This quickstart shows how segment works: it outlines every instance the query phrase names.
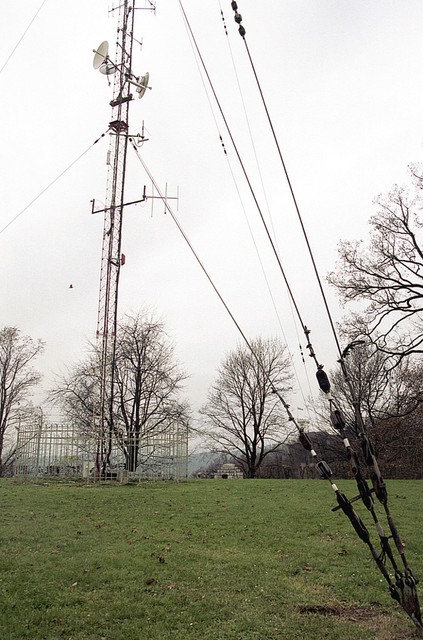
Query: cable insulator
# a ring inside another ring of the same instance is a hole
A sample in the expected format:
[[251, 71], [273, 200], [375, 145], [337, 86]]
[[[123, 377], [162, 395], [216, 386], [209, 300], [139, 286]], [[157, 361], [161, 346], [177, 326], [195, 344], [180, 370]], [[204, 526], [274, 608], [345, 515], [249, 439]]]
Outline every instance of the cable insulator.
[[225, 33], [226, 36], [228, 36], [228, 33], [224, 16], [222, 9], [221, 11], [221, 16]]
[[344, 417], [342, 413], [339, 409], [336, 409], [330, 413], [330, 419], [333, 427], [339, 431], [341, 432], [345, 430], [346, 425]]
[[244, 38], [246, 34], [246, 32], [245, 28], [241, 25], [240, 25], [238, 30], [240, 35]]
[[360, 476], [356, 477], [356, 482], [359, 490], [360, 496], [363, 502], [367, 509], [372, 509], [374, 505], [373, 500], [371, 494], [371, 490], [366, 481], [364, 477], [360, 473]]
[[367, 465], [372, 466], [376, 457], [375, 451], [373, 445], [369, 439], [367, 435], [363, 434], [361, 438], [361, 445], [364, 457]]
[[299, 439], [301, 444], [307, 451], [311, 451], [313, 447], [310, 439], [308, 435], [303, 431], [301, 431], [299, 435]]
[[324, 479], [330, 479], [332, 476], [332, 471], [328, 464], [324, 460], [320, 460], [316, 465]]
[[236, 12], [238, 8], [237, 3], [236, 1], [232, 1], [231, 4], [232, 9]]
[[321, 366], [320, 366], [316, 372], [316, 376], [320, 389], [325, 393], [329, 393], [331, 388], [330, 383], [328, 377], [326, 373]]
[[360, 474], [360, 463], [357, 455], [356, 452], [349, 448], [347, 452], [348, 458], [351, 466], [351, 470], [353, 474], [356, 479]]
[[[391, 515], [387, 516], [389, 526], [396, 546], [398, 551], [400, 554], [404, 553], [404, 543], [403, 543], [397, 528], [395, 524]], [[409, 570], [411, 574], [412, 576], [411, 570]], [[415, 580], [414, 576], [413, 577]]]
[[401, 603], [401, 599], [399, 594], [395, 585], [391, 584], [393, 585], [390, 585], [389, 589], [391, 597], [398, 602]]
[[377, 473], [375, 472], [371, 474], [371, 479], [374, 489], [376, 495], [381, 504], [386, 504], [388, 499], [388, 495], [385, 481], [379, 472]]
[[219, 135], [220, 140], [221, 144], [223, 150], [225, 155], [227, 155], [227, 151], [226, 150], [225, 144], [221, 135]]
[[365, 525], [361, 519], [354, 510], [346, 497], [343, 493], [339, 492], [337, 494], [337, 500], [340, 507], [345, 514], [349, 519], [353, 527], [362, 541], [369, 545], [370, 537], [368, 530]]
[[408, 574], [407, 576], [406, 574], [405, 580], [406, 584], [411, 588], [415, 588], [418, 584], [419, 583], [419, 579], [414, 576], [414, 575], [410, 568], [407, 568]]

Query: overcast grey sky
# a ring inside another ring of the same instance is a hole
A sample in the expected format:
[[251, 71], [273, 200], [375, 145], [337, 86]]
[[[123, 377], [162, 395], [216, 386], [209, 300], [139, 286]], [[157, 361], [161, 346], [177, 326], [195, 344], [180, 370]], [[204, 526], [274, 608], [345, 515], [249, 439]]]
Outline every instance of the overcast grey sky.
[[[93, 49], [107, 38], [113, 58], [117, 19], [108, 15], [109, 4], [104, 0], [46, 1], [14, 53], [4, 64], [41, 5], [41, 0], [3, 0], [0, 29], [1, 131], [1, 230], [83, 153], [74, 165], [0, 234], [2, 260], [0, 325], [16, 325], [26, 334], [46, 340], [47, 350], [40, 363], [47, 387], [64, 366], [84, 356], [87, 341], [95, 339], [103, 219], [91, 214], [90, 199], [105, 200], [108, 136], [91, 145], [109, 127], [111, 90], [105, 77], [92, 68]], [[421, 78], [423, 7], [421, 0], [268, 0], [239, 0], [248, 42], [322, 278], [335, 266], [339, 238], [367, 238], [373, 197], [406, 179], [407, 164], [422, 161], [423, 98]], [[250, 234], [248, 220], [261, 256], [294, 363], [304, 384], [297, 334], [286, 292], [228, 137], [214, 104], [212, 112], [177, 0], [157, 0], [157, 12], [137, 11], [135, 35], [143, 44], [135, 46], [135, 68], [150, 73], [151, 90], [130, 105], [130, 132], [140, 131], [143, 121], [149, 141], [139, 150], [156, 181], [172, 195], [180, 188], [178, 218], [245, 333], [250, 337], [282, 334]], [[329, 369], [335, 365], [336, 351], [297, 220], [229, 0], [184, 0], [183, 4], [223, 108], [269, 223], [273, 224], [282, 261], [320, 361]], [[241, 339], [162, 204], [126, 208], [122, 247], [127, 259], [121, 274], [120, 314], [148, 307], [163, 319], [176, 345], [176, 355], [190, 376], [186, 392], [194, 407], [201, 406], [221, 360]], [[149, 194], [152, 187], [135, 154], [129, 151], [127, 199], [140, 198], [145, 184]], [[335, 320], [343, 317], [332, 292], [328, 293]], [[220, 9], [225, 15], [229, 38], [224, 33]], [[223, 138], [229, 156], [223, 154], [219, 133]], [[255, 146], [253, 150], [243, 104]]]

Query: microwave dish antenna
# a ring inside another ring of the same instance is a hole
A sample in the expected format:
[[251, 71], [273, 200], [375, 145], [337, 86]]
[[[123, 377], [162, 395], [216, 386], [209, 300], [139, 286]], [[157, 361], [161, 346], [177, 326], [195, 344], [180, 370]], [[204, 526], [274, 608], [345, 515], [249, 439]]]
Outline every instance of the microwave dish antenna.
[[148, 87], [150, 89], [152, 88], [148, 86], [149, 78], [149, 74], [147, 71], [144, 76], [133, 76], [133, 79], [128, 78], [129, 83], [135, 86], [139, 98], [143, 97]]
[[114, 64], [110, 62], [103, 62], [98, 69], [103, 75], [112, 75], [116, 72], [116, 68]]
[[93, 65], [94, 69], [100, 69], [103, 65], [108, 63], [108, 55], [109, 45], [108, 41], [103, 41], [97, 48], [93, 50], [94, 54]]
[[136, 90], [138, 94], [138, 97], [141, 98], [143, 97], [148, 87], [149, 78], [149, 74], [147, 71], [144, 76], [140, 77], [139, 82], [139, 86]]
[[128, 82], [136, 87], [139, 99], [143, 97], [147, 89], [152, 89], [148, 86], [149, 80], [149, 74], [147, 71], [144, 76], [132, 76], [133, 79], [127, 76]]

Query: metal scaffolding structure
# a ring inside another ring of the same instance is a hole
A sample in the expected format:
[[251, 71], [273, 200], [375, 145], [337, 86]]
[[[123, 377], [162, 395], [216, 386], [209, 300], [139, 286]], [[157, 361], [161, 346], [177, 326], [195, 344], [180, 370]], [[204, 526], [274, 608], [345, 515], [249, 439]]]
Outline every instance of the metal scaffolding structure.
[[96, 470], [97, 436], [88, 437], [70, 423], [44, 422], [41, 417], [38, 422], [22, 425], [17, 432], [16, 459], [13, 476], [24, 478], [70, 478], [96, 481], [100, 479], [123, 481], [147, 479], [169, 479], [180, 480], [187, 477], [188, 461], [188, 430], [176, 422], [164, 431], [147, 433], [142, 439], [141, 453], [138, 467], [134, 473], [125, 472], [125, 460], [121, 449], [114, 445], [110, 453], [111, 468], [106, 475], [99, 477]]
[[186, 426], [182, 426], [176, 421], [165, 431], [161, 433], [147, 433], [142, 440], [140, 466], [140, 477], [147, 478], [180, 479], [188, 477], [188, 431]]
[[64, 423], [54, 423], [46, 424], [40, 419], [37, 425], [27, 424], [20, 427], [17, 434], [16, 459], [14, 475], [22, 477], [55, 476], [83, 476], [95, 451], [95, 440], [89, 440], [81, 437], [72, 425]]

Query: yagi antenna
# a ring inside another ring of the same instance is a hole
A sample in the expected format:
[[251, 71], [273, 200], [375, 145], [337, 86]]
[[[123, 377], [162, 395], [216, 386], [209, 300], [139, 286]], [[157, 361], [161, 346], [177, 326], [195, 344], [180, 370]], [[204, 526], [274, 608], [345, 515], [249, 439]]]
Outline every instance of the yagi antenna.
[[108, 52], [109, 46], [108, 41], [103, 41], [97, 49], [93, 50], [94, 54], [93, 65], [94, 69], [98, 69], [102, 74], [107, 75], [111, 75], [115, 73], [116, 69], [115, 65], [111, 62], [108, 56]]

